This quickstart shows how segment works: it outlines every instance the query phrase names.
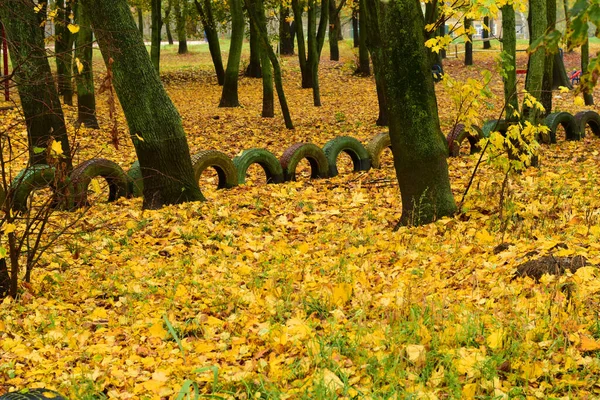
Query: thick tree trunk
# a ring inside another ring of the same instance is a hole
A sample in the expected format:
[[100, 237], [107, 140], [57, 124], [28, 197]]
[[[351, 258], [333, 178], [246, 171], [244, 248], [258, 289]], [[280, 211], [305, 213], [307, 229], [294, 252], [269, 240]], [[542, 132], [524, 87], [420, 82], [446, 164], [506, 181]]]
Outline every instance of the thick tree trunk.
[[187, 31], [186, 26], [187, 10], [184, 3], [182, 8], [182, 0], [175, 0], [174, 10], [175, 12], [176, 25], [178, 44], [178, 54], [185, 54], [188, 52], [187, 43]]
[[312, 70], [308, 64], [306, 52], [306, 45], [304, 37], [303, 22], [302, 20], [303, 8], [298, 0], [292, 0], [292, 8], [294, 15], [294, 21], [296, 28], [297, 45], [298, 49], [299, 64], [301, 73], [302, 88], [312, 88], [313, 86]]
[[99, 127], [96, 115], [96, 106], [92, 65], [93, 51], [93, 34], [89, 17], [82, 4], [77, 5], [76, 19], [80, 29], [76, 37], [76, 46], [75, 55], [79, 63], [75, 73], [77, 89], [78, 124], [82, 124], [86, 127], [96, 129], [100, 128]]
[[162, 21], [161, 0], [151, 0], [151, 18], [152, 22], [151, 29], [151, 59], [155, 69], [160, 74], [160, 53], [161, 37]]
[[55, 25], [55, 48], [57, 72], [58, 94], [62, 95], [64, 103], [68, 105], [73, 105], [72, 65], [73, 57], [73, 36], [67, 27], [71, 21], [70, 19], [71, 9], [70, 2], [65, 3], [65, 0], [59, 0], [56, 3], [58, 13]]
[[232, 30], [229, 53], [222, 94], [219, 107], [239, 107], [238, 92], [238, 83], [239, 69], [244, 33], [244, 16], [242, 6], [242, 0], [228, 0], [232, 19]]
[[97, 39], [105, 61], [112, 71], [114, 87], [126, 117], [132, 140], [136, 150], [144, 181], [144, 209], [156, 209], [168, 204], [173, 204], [204, 199], [194, 175], [188, 145], [179, 114], [167, 94], [138, 34], [126, 0], [80, 0], [88, 10]]
[[[465, 43], [465, 56], [464, 63], [466, 66], [473, 65], [473, 48], [472, 37], [470, 34], [466, 36]], [[468, 31], [472, 24], [472, 20], [465, 17], [464, 21], [464, 25], [465, 31]]]
[[[586, 36], [586, 39], [584, 43], [581, 47], [581, 67], [582, 75], [588, 73], [589, 59], [589, 40]], [[583, 93], [585, 105], [594, 105], [594, 99], [590, 89], [583, 81]]]
[[212, 10], [211, 0], [204, 0], [204, 7], [196, 0], [194, 0], [196, 8], [200, 16], [205, 33], [218, 82], [221, 87], [224, 83], [224, 78], [225, 74], [220, 47], [219, 38]]
[[51, 139], [61, 142], [64, 157], [64, 163], [68, 170], [72, 168], [70, 148], [66, 130], [64, 117], [45, 49], [44, 37], [34, 10], [35, 5], [32, 0], [3, 0], [0, 4], [0, 19], [4, 23], [9, 45], [11, 61], [13, 66], [20, 66], [14, 70], [14, 80], [17, 86], [24, 116], [26, 120], [28, 139], [28, 147], [31, 164], [47, 164], [45, 152], [36, 152], [36, 148], [46, 148], [50, 143]]
[[[552, 112], [552, 92], [554, 85], [554, 55], [548, 53], [545, 55], [544, 68], [543, 81], [542, 85], [541, 102], [545, 109], [545, 115], [546, 115]], [[555, 30], [556, 20], [556, 7], [557, 5], [556, 0], [546, 0], [547, 22], [546, 34]]]
[[255, 28], [253, 24], [250, 24], [250, 34], [249, 38], [250, 46], [250, 58], [249, 63], [244, 73], [245, 76], [250, 77], [257, 78], [261, 78], [261, 59], [260, 42], [255, 31]]
[[263, 8], [257, 13], [250, 5], [250, 0], [245, 0], [245, 4], [251, 19], [256, 25], [257, 29], [257, 33], [260, 39], [262, 46], [262, 50], [266, 52], [273, 68], [274, 79], [277, 93], [279, 100], [286, 127], [289, 129], [294, 129], [286, 99], [282, 83], [282, 77], [281, 70], [277, 56], [273, 50], [269, 41], [266, 23], [266, 19], [264, 16], [264, 5], [262, 1], [257, 4]]
[[491, 30], [490, 19], [489, 17], [484, 17], [483, 22], [484, 26], [482, 32], [483, 45], [483, 49], [491, 49], [491, 42], [489, 41], [490, 35], [490, 31], [487, 29]]
[[289, 8], [284, 5], [280, 5], [279, 26], [279, 47], [281, 55], [294, 55], [294, 38], [295, 34], [292, 27], [292, 23], [287, 20], [289, 16]]
[[373, 51], [383, 73], [384, 84], [390, 121], [390, 135], [395, 167], [402, 199], [402, 213], [400, 224], [407, 225], [417, 225], [427, 223], [441, 217], [451, 215], [457, 210], [450, 186], [446, 159], [448, 154], [447, 144], [440, 128], [433, 79], [429, 65], [428, 50], [424, 47], [424, 19], [418, 2], [411, 0], [398, 0], [385, 3], [367, 2], [367, 15], [376, 25], [379, 20], [381, 42], [382, 46]]
[[516, 75], [516, 30], [515, 11], [512, 5], [506, 5], [501, 8], [502, 15], [503, 43], [503, 64], [505, 77], [503, 81], [504, 85], [505, 109], [506, 120], [513, 120], [515, 112], [519, 113], [519, 105], [518, 98], [516, 93], [517, 89], [516, 84], [517, 80]]
[[341, 27], [339, 23], [339, 16], [336, 12], [336, 4], [335, 0], [329, 0], [329, 32], [328, 36], [330, 49], [330, 60], [335, 61], [339, 61], [340, 56], [338, 38], [341, 31]]
[[[542, 92], [544, 71], [545, 51], [544, 47], [540, 46], [537, 50], [530, 54], [526, 79], [526, 90], [540, 102], [542, 99]], [[530, 43], [534, 41], [545, 34], [547, 23], [546, 0], [530, 0], [530, 14], [531, 21], [530, 38]], [[537, 122], [539, 118], [539, 114], [536, 110], [530, 109], [525, 110], [528, 118], [533, 122]], [[531, 10], [536, 10], [532, 13]]]
[[367, 35], [366, 20], [364, 17], [365, 0], [359, 0], [359, 28], [361, 33], [359, 37], [359, 64], [356, 73], [365, 76], [370, 76], [369, 51], [367, 47]]
[[352, 18], [352, 27], [353, 45], [354, 49], [359, 47], [359, 26], [358, 13], [356, 9], [354, 9], [353, 8], [351, 20]]
[[144, 30], [143, 15], [143, 11], [141, 7], [139, 6], [136, 7], [138, 22], [138, 28], [141, 36], [143, 37], [144, 35]]

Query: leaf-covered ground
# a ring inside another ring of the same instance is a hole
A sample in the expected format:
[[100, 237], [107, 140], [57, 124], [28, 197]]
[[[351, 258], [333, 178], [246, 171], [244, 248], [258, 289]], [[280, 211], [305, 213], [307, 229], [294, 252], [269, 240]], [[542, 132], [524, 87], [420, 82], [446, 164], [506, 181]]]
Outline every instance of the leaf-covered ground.
[[[258, 166], [246, 185], [216, 192], [214, 177], [204, 178], [202, 188], [210, 201], [169, 207], [156, 211], [141, 211], [141, 199], [122, 199], [112, 204], [97, 201], [67, 239], [48, 253], [17, 301], [6, 299], [0, 306], [0, 393], [22, 387], [48, 387], [75, 398], [172, 398], [192, 380], [203, 394], [232, 398], [571, 398], [600, 397], [600, 282], [597, 268], [588, 266], [560, 277], [547, 275], [537, 282], [530, 278], [513, 278], [517, 265], [548, 253], [556, 257], [583, 255], [590, 265], [600, 264], [600, 139], [589, 132], [584, 140], [542, 147], [540, 168], [531, 168], [510, 181], [501, 219], [499, 208], [503, 175], [483, 163], [459, 216], [417, 228], [391, 230], [400, 215], [399, 195], [389, 153], [382, 169], [360, 174], [344, 173], [332, 179], [265, 185]], [[337, 135], [348, 134], [365, 142], [382, 128], [374, 127], [377, 107], [373, 79], [352, 76], [351, 62], [322, 63], [322, 108], [312, 108], [310, 91], [300, 89], [296, 59], [285, 59], [286, 88], [297, 130], [285, 131], [281, 118], [260, 119], [260, 81], [243, 78], [239, 87], [243, 109], [217, 109], [220, 90], [211, 76], [205, 52], [181, 57], [167, 54], [166, 86], [182, 115], [193, 152], [215, 147], [233, 156], [245, 148], [266, 147], [278, 155], [297, 140], [322, 144]], [[120, 115], [121, 148], [111, 148], [107, 110], [101, 99], [101, 132], [79, 131], [79, 160], [102, 155], [127, 168], [135, 158], [127, 137], [125, 123]], [[459, 202], [478, 156], [449, 159], [452, 187]], [[478, 67], [467, 68], [450, 59], [449, 70], [460, 77], [477, 77], [479, 67], [494, 68], [489, 53], [476, 56]], [[443, 130], [449, 130], [456, 116], [442, 86], [437, 86]], [[571, 95], [557, 94], [557, 109], [577, 111]], [[498, 116], [502, 99], [496, 97], [482, 113], [486, 119]], [[4, 114], [3, 127], [17, 120], [15, 114]], [[491, 88], [500, 96], [502, 82], [496, 77]], [[54, 219], [70, 219], [72, 214], [56, 213]], [[350, 49], [344, 49], [345, 60], [352, 60]], [[74, 109], [68, 109], [67, 119], [74, 119]], [[182, 68], [200, 62], [202, 67]]]

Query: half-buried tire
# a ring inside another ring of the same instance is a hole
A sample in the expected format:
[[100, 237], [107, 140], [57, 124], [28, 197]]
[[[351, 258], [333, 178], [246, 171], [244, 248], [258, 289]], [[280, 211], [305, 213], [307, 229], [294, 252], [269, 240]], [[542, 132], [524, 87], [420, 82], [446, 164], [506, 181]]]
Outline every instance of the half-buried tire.
[[589, 126], [592, 131], [596, 136], [600, 137], [600, 116], [597, 112], [593, 111], [581, 111], [576, 114], [575, 118], [578, 123], [580, 131], [581, 137], [585, 137], [586, 127]]
[[216, 170], [218, 177], [218, 189], [235, 187], [238, 183], [238, 180], [236, 168], [231, 159], [224, 153], [214, 150], [205, 150], [207, 151], [202, 151], [192, 157], [192, 162], [195, 178], [198, 181], [205, 170], [210, 167], [214, 168]]
[[371, 167], [377, 169], [381, 168], [381, 160], [380, 162], [381, 153], [387, 148], [391, 148], [391, 142], [389, 132], [383, 132], [378, 134], [370, 140], [366, 147], [366, 149], [370, 157], [371, 161]]
[[283, 169], [285, 181], [294, 181], [296, 178], [296, 169], [298, 164], [301, 160], [306, 158], [309, 162], [311, 167], [311, 178], [327, 178], [328, 176], [329, 167], [327, 159], [322, 149], [315, 145], [310, 143], [297, 143], [288, 148], [283, 154], [280, 159], [280, 163]]
[[577, 121], [574, 116], [567, 112], [558, 112], [549, 114], [545, 119], [545, 123], [550, 130], [550, 143], [557, 143], [556, 132], [559, 125], [563, 126], [565, 130], [567, 140], [578, 140], [581, 138], [580, 125]]
[[[8, 194], [12, 197], [12, 210], [19, 212], [23, 212], [27, 210], [27, 201], [31, 193], [37, 190], [49, 187], [55, 192], [55, 168], [47, 165], [33, 165], [21, 171], [13, 180]], [[56, 200], [56, 205], [64, 209], [68, 209], [72, 208], [72, 196], [73, 190], [70, 182], [66, 182], [66, 192]]]
[[129, 187], [128, 192], [131, 196], [136, 197], [142, 197], [144, 188], [143, 179], [139, 162], [137, 159], [131, 166], [127, 173], [129, 181]]
[[340, 153], [344, 152], [352, 158], [354, 172], [365, 171], [370, 169], [371, 162], [369, 154], [360, 141], [352, 137], [346, 136], [341, 136], [333, 139], [328, 142], [322, 147], [327, 159], [329, 167], [329, 177], [334, 177], [338, 175], [337, 163], [337, 159]]
[[508, 130], [510, 123], [502, 119], [498, 120], [490, 120], [485, 122], [481, 128], [481, 132], [484, 138], [489, 138], [493, 131], [497, 131], [504, 136]]
[[252, 164], [257, 163], [262, 167], [266, 175], [267, 183], [282, 183], [284, 180], [283, 170], [279, 161], [269, 150], [255, 148], [251, 149], [245, 150], [238, 156], [233, 159], [233, 163], [237, 171], [237, 184], [245, 184], [247, 170]]
[[54, 391], [46, 389], [40, 388], [36, 388], [34, 389], [23, 389], [19, 391], [7, 393], [1, 396], [0, 395], [0, 400], [68, 400], [58, 393]]
[[465, 124], [457, 124], [452, 131], [448, 134], [447, 139], [450, 157], [455, 157], [460, 155], [460, 149], [463, 141], [467, 139], [470, 145], [470, 154], [473, 154], [481, 150], [478, 145], [479, 140], [483, 137], [483, 133], [479, 127], [473, 125], [471, 128], [477, 132], [477, 136], [474, 136], [472, 132], [466, 129]]
[[88, 188], [92, 179], [99, 177], [104, 178], [108, 184], [109, 188], [109, 192], [108, 201], [110, 202], [127, 195], [129, 190], [129, 179], [120, 166], [110, 160], [98, 158], [99, 159], [92, 159], [82, 163], [73, 170], [70, 176], [73, 185], [75, 206], [80, 207], [87, 205], [87, 200]]

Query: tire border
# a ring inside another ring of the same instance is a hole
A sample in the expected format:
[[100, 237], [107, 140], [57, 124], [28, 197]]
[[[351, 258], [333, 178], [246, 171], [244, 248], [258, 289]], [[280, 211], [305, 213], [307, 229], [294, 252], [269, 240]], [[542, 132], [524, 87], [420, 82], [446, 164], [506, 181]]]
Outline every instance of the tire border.
[[371, 168], [377, 169], [381, 168], [380, 156], [384, 149], [389, 148], [391, 149], [391, 140], [388, 132], [381, 132], [373, 137], [368, 143], [365, 147], [370, 157], [371, 161]]
[[586, 126], [589, 126], [592, 131], [596, 136], [600, 137], [600, 115], [595, 111], [589, 110], [579, 112], [574, 116], [579, 126], [581, 138], [585, 137]]
[[203, 172], [210, 167], [214, 168], [217, 172], [218, 176], [218, 189], [231, 188], [238, 185], [236, 168], [231, 159], [224, 153], [217, 150], [203, 150], [191, 157], [195, 180], [198, 181]]
[[86, 205], [87, 201], [87, 193], [89, 185], [92, 179], [98, 177], [104, 178], [107, 182], [109, 186], [109, 193], [108, 202], [114, 201], [120, 197], [125, 197], [129, 194], [130, 180], [128, 176], [119, 165], [112, 161], [102, 158], [94, 158], [80, 164], [71, 172], [70, 177], [74, 192], [73, 197], [76, 207], [80, 207]]
[[265, 149], [255, 148], [245, 150], [239, 155], [233, 158], [232, 160], [237, 172], [237, 184], [244, 184], [246, 181], [246, 174], [247, 170], [251, 165], [256, 163], [260, 165], [266, 174], [267, 184], [274, 183], [282, 183], [284, 180], [284, 175], [283, 170], [279, 161], [273, 153]]
[[580, 126], [578, 122], [573, 115], [567, 112], [558, 112], [547, 115], [544, 121], [550, 130], [550, 143], [557, 143], [556, 134], [556, 130], [559, 124], [562, 125], [565, 130], [566, 140], [581, 140], [581, 135]]
[[371, 168], [371, 159], [366, 149], [361, 142], [354, 138], [349, 136], [339, 136], [332, 139], [325, 144], [322, 149], [326, 156], [329, 167], [329, 177], [334, 177], [338, 175], [337, 160], [340, 154], [344, 152], [351, 157], [353, 164], [354, 172], [367, 171]]
[[326, 178], [328, 177], [329, 167], [326, 155], [321, 148], [311, 143], [296, 143], [285, 150], [279, 160], [283, 170], [285, 181], [296, 181], [296, 169], [298, 164], [302, 159], [306, 158], [309, 162], [311, 166], [311, 179]]

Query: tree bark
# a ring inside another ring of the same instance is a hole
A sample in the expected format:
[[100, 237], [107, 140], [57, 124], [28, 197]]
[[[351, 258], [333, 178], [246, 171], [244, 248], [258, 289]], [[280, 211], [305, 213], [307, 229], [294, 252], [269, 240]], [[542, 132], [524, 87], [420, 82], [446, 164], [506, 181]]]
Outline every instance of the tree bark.
[[[537, 50], [530, 54], [526, 79], [526, 90], [540, 102], [542, 99], [542, 94], [545, 54], [544, 47], [540, 46]], [[546, 0], [530, 0], [530, 14], [531, 21], [530, 38], [532, 44], [537, 39], [545, 34], [547, 22]], [[539, 112], [533, 109], [526, 109], [524, 111], [531, 122], [536, 123], [540, 117]], [[536, 10], [532, 13], [531, 10]]]
[[281, 55], [294, 55], [294, 38], [295, 34], [292, 27], [292, 23], [287, 21], [289, 14], [289, 8], [284, 5], [280, 5], [279, 28], [279, 46]]
[[483, 20], [483, 23], [485, 26], [482, 31], [483, 47], [483, 49], [491, 49], [491, 42], [489, 41], [490, 35], [490, 31], [487, 29], [490, 29], [491, 31], [490, 18], [486, 16]]
[[[546, 52], [545, 56], [542, 88], [541, 97], [541, 102], [545, 109], [544, 116], [552, 112], [553, 105], [552, 102], [552, 92], [554, 85], [554, 54]], [[555, 30], [556, 20], [556, 8], [557, 4], [556, 0], [546, 0], [547, 23], [547, 27], [544, 34], [547, 34]], [[543, 49], [539, 50], [543, 52]]]
[[151, 0], [151, 18], [152, 22], [151, 29], [151, 60], [157, 73], [160, 73], [160, 53], [161, 37], [162, 21], [161, 0]]
[[339, 16], [336, 12], [336, 4], [335, 0], [329, 0], [329, 32], [328, 36], [330, 49], [330, 61], [339, 61], [340, 56], [338, 39], [341, 29], [339, 22]]
[[72, 63], [73, 59], [73, 36], [67, 27], [71, 21], [70, 19], [71, 9], [70, 2], [65, 3], [65, 0], [58, 0], [56, 3], [58, 13], [55, 24], [55, 48], [57, 72], [58, 94], [62, 95], [64, 103], [68, 105], [73, 105]]
[[43, 33], [34, 10], [35, 5], [32, 0], [3, 0], [0, 4], [0, 19], [4, 23], [10, 51], [11, 63], [15, 66], [13, 79], [16, 83], [27, 127], [29, 156], [31, 164], [47, 164], [45, 152], [35, 152], [36, 148], [47, 148], [51, 139], [61, 142], [66, 170], [72, 169], [71, 154], [63, 112], [46, 53]]
[[[386, 96], [384, 86], [384, 73], [379, 64], [382, 57], [382, 46], [383, 46], [376, 12], [373, 16], [369, 14], [369, 6], [371, 5], [364, 1], [365, 7], [362, 8], [359, 18], [364, 20], [364, 26], [366, 27], [363, 31], [363, 35], [368, 49], [371, 56], [376, 84], [376, 89], [378, 100], [378, 117], [376, 123], [379, 126], [388, 126], [389, 122], [388, 117]], [[372, 6], [373, 12], [377, 11], [378, 7]]]
[[516, 75], [516, 30], [515, 11], [512, 4], [501, 7], [502, 16], [503, 42], [503, 63], [505, 76], [503, 80], [504, 87], [505, 107], [506, 120], [514, 120], [515, 110], [518, 114], [519, 108], [518, 98], [516, 93], [517, 89], [516, 84], [517, 80]]
[[328, 22], [329, 0], [321, 0], [321, 5], [320, 9], [321, 13], [319, 23], [317, 29], [316, 20], [317, 5], [316, 0], [309, 0], [307, 17], [308, 21], [308, 51], [307, 64], [311, 71], [313, 94], [313, 100], [314, 106], [321, 106], [319, 82], [318, 77], [318, 71], [321, 53], [324, 43], [326, 30]]
[[298, 49], [299, 64], [301, 72], [301, 76], [302, 88], [313, 88], [312, 69], [308, 66], [306, 51], [306, 45], [304, 37], [303, 20], [302, 22], [303, 7], [300, 5], [299, 0], [292, 0], [292, 8], [294, 15], [294, 21], [296, 28], [297, 45]]
[[204, 7], [196, 0], [194, 0], [196, 8], [200, 16], [205, 33], [218, 82], [221, 87], [224, 83], [224, 78], [225, 74], [220, 47], [219, 38], [212, 10], [211, 0], [204, 0]]
[[242, 6], [242, 0], [228, 0], [232, 18], [232, 30], [229, 53], [222, 94], [219, 107], [239, 107], [238, 92], [238, 83], [239, 69], [244, 33], [244, 16]]
[[[582, 75], [584, 75], [588, 72], [589, 60], [589, 40], [586, 36], [586, 39], [584, 43], [581, 47], [581, 67]], [[592, 93], [590, 89], [586, 84], [585, 80], [582, 80], [583, 94], [585, 105], [594, 105], [594, 99]]]
[[431, 72], [428, 51], [424, 45], [424, 19], [418, 2], [411, 0], [398, 0], [385, 3], [367, 2], [368, 19], [374, 20], [367, 25], [379, 26], [381, 46], [373, 51], [382, 72], [390, 122], [390, 135], [395, 167], [402, 199], [402, 214], [399, 225], [418, 225], [430, 222], [441, 217], [451, 215], [457, 210], [450, 186], [446, 159], [448, 154], [447, 144], [440, 128], [433, 79]]
[[190, 201], [205, 200], [194, 177], [188, 145], [179, 114], [167, 94], [160, 80], [159, 74], [149, 58], [137, 29], [126, 0], [80, 0], [89, 14], [104, 59], [113, 76], [113, 83], [128, 124], [132, 141], [136, 150], [144, 181], [144, 209], [156, 209], [169, 204], [176, 204]]
[[250, 46], [250, 58], [249, 63], [244, 73], [245, 76], [250, 77], [257, 78], [261, 78], [261, 59], [260, 42], [255, 31], [255, 27], [254, 24], [250, 23], [250, 34], [249, 38]]
[[[464, 63], [466, 66], [473, 65], [473, 50], [472, 35], [468, 34], [465, 39], [465, 56]], [[466, 32], [470, 28], [472, 24], [472, 20], [465, 17], [464, 22], [464, 26]]]
[[365, 0], [359, 0], [359, 28], [362, 34], [359, 33], [359, 64], [356, 73], [365, 76], [370, 76], [369, 53], [367, 46], [367, 33], [366, 22], [363, 11], [365, 7]]
[[176, 21], [176, 25], [178, 44], [178, 54], [185, 54], [188, 52], [187, 43], [187, 32], [186, 28], [187, 8], [184, 3], [182, 8], [182, 0], [175, 0], [174, 10], [175, 14]]
[[273, 80], [273, 72], [269, 58], [268, 51], [260, 39], [259, 32], [259, 25], [264, 26], [266, 32], [266, 20], [263, 0], [255, 0], [255, 9], [259, 20], [255, 22], [250, 18], [251, 27], [254, 26], [254, 33], [256, 41], [257, 49], [260, 55], [262, 77], [263, 91], [262, 117], [269, 118], [274, 117], [274, 103]]
[[98, 129], [99, 127], [96, 115], [96, 106], [93, 75], [92, 65], [93, 53], [93, 33], [91, 29], [91, 23], [88, 14], [81, 3], [77, 5], [76, 19], [80, 29], [76, 36], [76, 45], [75, 56], [79, 63], [75, 73], [75, 77], [77, 88], [78, 124], [82, 124], [88, 128]]

